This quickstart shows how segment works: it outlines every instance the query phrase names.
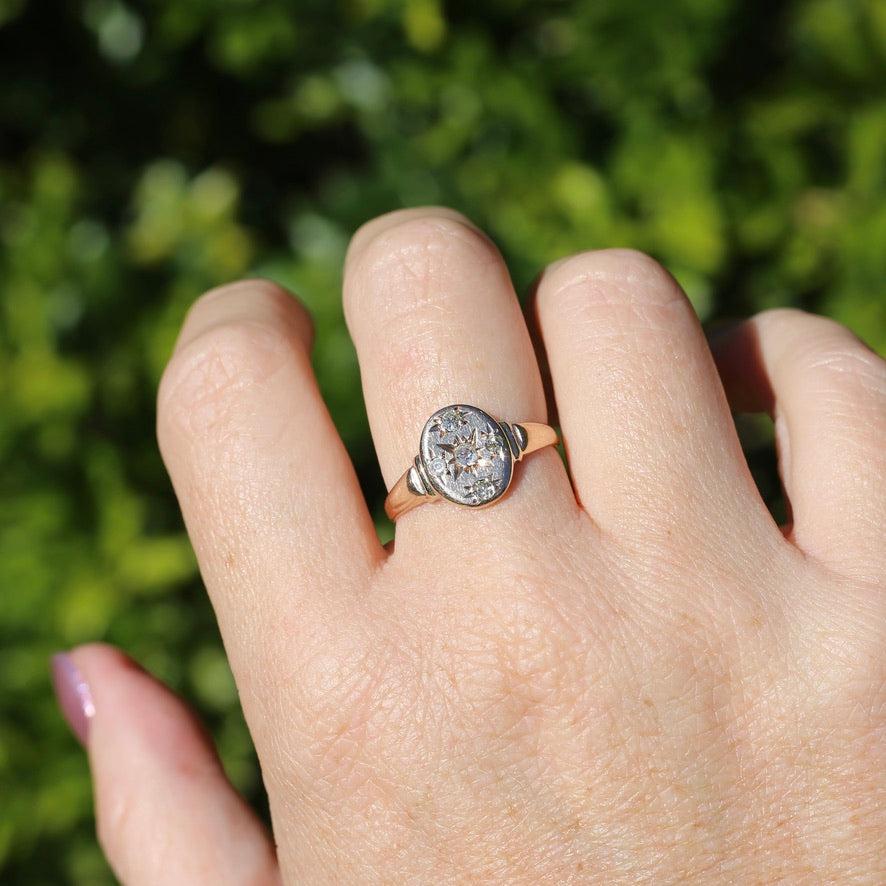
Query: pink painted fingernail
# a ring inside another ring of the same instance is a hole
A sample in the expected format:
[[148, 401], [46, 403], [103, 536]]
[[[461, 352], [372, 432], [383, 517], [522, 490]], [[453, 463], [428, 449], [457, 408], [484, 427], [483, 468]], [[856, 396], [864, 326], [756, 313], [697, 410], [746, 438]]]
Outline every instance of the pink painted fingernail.
[[88, 685], [68, 654], [58, 653], [51, 657], [52, 674], [54, 687], [60, 709], [73, 732], [84, 745], [87, 743], [90, 719], [95, 715], [95, 708]]

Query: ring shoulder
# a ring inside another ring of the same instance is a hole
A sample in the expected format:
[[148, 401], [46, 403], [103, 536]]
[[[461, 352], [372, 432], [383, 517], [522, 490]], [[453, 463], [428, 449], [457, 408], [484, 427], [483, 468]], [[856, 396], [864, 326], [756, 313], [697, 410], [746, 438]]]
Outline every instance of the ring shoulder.
[[510, 425], [509, 429], [518, 444], [520, 450], [519, 455], [515, 455], [516, 460], [520, 460], [525, 455], [550, 445], [557, 445], [559, 439], [555, 430], [547, 424], [533, 422], [522, 422], [522, 423]]
[[395, 522], [400, 516], [421, 504], [439, 499], [438, 494], [424, 479], [418, 468], [419, 459], [416, 459], [416, 463], [407, 470], [396, 483], [387, 496], [385, 503], [385, 510], [388, 517]]

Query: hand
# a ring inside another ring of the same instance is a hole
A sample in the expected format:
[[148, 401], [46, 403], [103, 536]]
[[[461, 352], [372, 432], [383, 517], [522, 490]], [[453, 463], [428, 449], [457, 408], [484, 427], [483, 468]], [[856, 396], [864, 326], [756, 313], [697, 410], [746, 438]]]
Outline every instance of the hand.
[[[356, 883], [842, 884], [882, 882], [884, 849], [886, 517], [886, 364], [834, 322], [785, 309], [760, 315], [724, 337], [713, 356], [686, 297], [662, 267], [632, 251], [603, 251], [568, 258], [543, 272], [534, 299], [572, 479], [552, 447], [526, 457], [506, 498], [479, 512], [447, 503], [423, 505], [399, 519], [395, 547], [381, 548], [344, 448], [320, 398], [310, 366], [311, 323], [299, 304], [273, 284], [251, 280], [210, 292], [191, 309], [158, 398], [161, 445], [220, 625], [267, 785], [277, 850], [222, 775], [209, 742], [179, 701], [112, 649], [84, 646], [69, 657], [91, 694], [88, 739], [101, 844], [126, 884]], [[459, 215], [435, 209], [399, 212], [369, 223], [353, 239], [345, 270], [345, 312], [361, 363], [365, 398], [380, 465], [389, 488], [412, 462], [426, 417], [445, 404], [467, 401], [510, 421], [546, 421], [547, 409], [537, 359], [504, 265], [492, 244]], [[768, 410], [774, 417], [792, 525], [779, 531], [760, 499], [739, 446], [727, 399], [741, 410]]]

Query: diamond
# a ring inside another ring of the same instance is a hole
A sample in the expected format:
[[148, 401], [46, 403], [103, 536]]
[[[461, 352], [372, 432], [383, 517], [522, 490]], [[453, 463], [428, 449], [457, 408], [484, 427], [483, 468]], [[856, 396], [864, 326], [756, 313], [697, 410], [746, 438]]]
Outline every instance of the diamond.
[[485, 478], [481, 478], [474, 483], [471, 491], [481, 502], [488, 501], [495, 496], [495, 484], [490, 480]]
[[467, 423], [463, 416], [462, 411], [456, 408], [445, 411], [440, 417], [439, 422], [441, 427], [445, 432], [450, 433], [465, 425]]
[[435, 458], [428, 461], [427, 467], [430, 472], [437, 475], [444, 473], [447, 467], [444, 458]]
[[455, 448], [454, 453], [454, 457], [457, 463], [464, 467], [469, 467], [476, 464], [478, 456], [474, 447], [469, 443], [462, 443]]

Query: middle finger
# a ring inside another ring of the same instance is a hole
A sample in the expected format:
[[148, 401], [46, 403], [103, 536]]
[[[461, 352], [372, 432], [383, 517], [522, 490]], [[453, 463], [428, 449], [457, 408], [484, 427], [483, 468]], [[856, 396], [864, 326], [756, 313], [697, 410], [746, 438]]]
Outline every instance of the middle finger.
[[[463, 217], [447, 209], [402, 210], [372, 221], [359, 230], [352, 241], [345, 268], [344, 301], [346, 319], [359, 356], [367, 411], [382, 473], [389, 489], [412, 463], [424, 424], [433, 411], [450, 404], [469, 403], [500, 419], [513, 422], [545, 422], [546, 410], [542, 381], [529, 335], [503, 260], [493, 244]], [[562, 465], [552, 447], [533, 455], [518, 467], [514, 482], [521, 494], [508, 496], [508, 508], [538, 507], [540, 500], [574, 500]], [[420, 508], [421, 523], [439, 519], [437, 506]]]

